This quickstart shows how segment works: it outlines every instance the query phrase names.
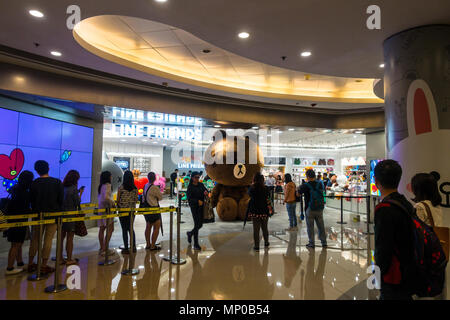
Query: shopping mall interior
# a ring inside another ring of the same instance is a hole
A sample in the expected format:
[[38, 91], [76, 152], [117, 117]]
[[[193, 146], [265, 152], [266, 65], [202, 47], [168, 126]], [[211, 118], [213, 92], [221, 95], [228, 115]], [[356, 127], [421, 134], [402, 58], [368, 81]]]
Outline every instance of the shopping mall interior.
[[[50, 267], [57, 270], [32, 280], [27, 270], [31, 233], [45, 226], [25, 219], [26, 236], [22, 249], [23, 271], [8, 275], [7, 268], [11, 245], [7, 228], [0, 227], [0, 300], [378, 300], [381, 292], [371, 279], [375, 265], [375, 208], [382, 199], [374, 181], [374, 167], [384, 159], [395, 159], [402, 167], [403, 173], [398, 190], [414, 203], [410, 180], [416, 173], [437, 171], [441, 178], [437, 181], [441, 196], [442, 227], [450, 227], [450, 147], [450, 1], [435, 0], [425, 4], [420, 0], [372, 1], [347, 0], [344, 6], [336, 1], [216, 1], [148, 0], [112, 1], [27, 0], [10, 2], [0, 11], [0, 198], [7, 218], [6, 202], [21, 173], [29, 169], [37, 177], [34, 165], [39, 159], [49, 162], [49, 175], [63, 181], [70, 170], [79, 171], [78, 187], [85, 187], [80, 202], [88, 235], [75, 236], [73, 249], [76, 265], [57, 264], [67, 253], [58, 254], [61, 218], [54, 218], [58, 226], [52, 243]], [[273, 213], [268, 224], [270, 246], [254, 251], [252, 220], [241, 217], [241, 200], [226, 208], [209, 201], [199, 236], [200, 250], [194, 250], [186, 234], [195, 226], [186, 192], [191, 171], [199, 174], [211, 197], [218, 185], [230, 188], [246, 187], [225, 163], [210, 165], [205, 159], [217, 143], [217, 133], [232, 138], [235, 153], [239, 141], [254, 140], [259, 151], [257, 165], [249, 163], [249, 156], [233, 161], [233, 167], [244, 164], [244, 176], [256, 167], [267, 181], [276, 178], [270, 198]], [[149, 172], [154, 172], [162, 197], [162, 229], [157, 241], [162, 250], [148, 250], [145, 234], [147, 216], [136, 214], [134, 227], [137, 252], [123, 252], [122, 224], [114, 217], [109, 256], [100, 255], [97, 223], [100, 176], [103, 171], [112, 172], [112, 196], [115, 201], [126, 171], [132, 171], [140, 199], [144, 194]], [[315, 247], [310, 247], [302, 202], [296, 202], [296, 229], [291, 228], [284, 196], [286, 174], [290, 174], [297, 188], [305, 182], [307, 169], [313, 169], [317, 175], [334, 174], [339, 187], [324, 191], [324, 222], [328, 246], [323, 248], [316, 232]], [[446, 270], [446, 285], [437, 299], [449, 299], [450, 272]], [[69, 285], [77, 267], [80, 279]], [[173, 184], [170, 177], [177, 169], [179, 174]]]

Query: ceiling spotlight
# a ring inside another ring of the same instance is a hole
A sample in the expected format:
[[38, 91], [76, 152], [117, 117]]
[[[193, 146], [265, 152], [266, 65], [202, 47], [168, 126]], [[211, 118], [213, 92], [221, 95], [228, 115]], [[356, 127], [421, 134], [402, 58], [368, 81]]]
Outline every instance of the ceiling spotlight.
[[58, 57], [62, 56], [62, 53], [58, 51], [52, 51], [50, 52], [53, 56], [57, 56]]
[[252, 128], [252, 129], [257, 130], [260, 128], [256, 126], [255, 126], [253, 127]]
[[312, 55], [313, 54], [309, 51], [305, 51], [301, 53], [301, 56], [304, 57], [308, 57]]
[[45, 15], [41, 12], [37, 10], [29, 10], [29, 14], [35, 17], [39, 18], [43, 18], [44, 16]]
[[156, 0], [154, 1], [162, 3], [167, 2], [167, 0]]
[[292, 128], [287, 129], [290, 131], [294, 131], [296, 129]]
[[363, 132], [359, 130], [354, 132], [357, 134], [362, 134]]
[[380, 68], [384, 68], [385, 66], [385, 64], [383, 63], [379, 65]]
[[250, 35], [250, 34], [246, 32], [242, 32], [238, 34], [239, 38], [244, 39], [248, 38]]
[[211, 52], [211, 50], [209, 49], [205, 49], [201, 51], [206, 54], [207, 54]]
[[222, 126], [218, 125], [214, 125], [215, 128], [220, 128]]

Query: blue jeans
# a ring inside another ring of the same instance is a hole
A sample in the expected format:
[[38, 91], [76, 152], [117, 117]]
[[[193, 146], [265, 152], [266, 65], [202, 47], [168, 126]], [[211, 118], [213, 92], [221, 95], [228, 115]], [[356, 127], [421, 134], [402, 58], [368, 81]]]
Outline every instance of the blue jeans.
[[309, 207], [306, 211], [306, 216], [307, 232], [309, 240], [309, 244], [314, 245], [315, 243], [315, 239], [314, 222], [316, 222], [319, 234], [318, 235], [319, 238], [323, 246], [327, 244], [323, 216], [323, 210], [312, 211]]
[[293, 203], [286, 203], [286, 206], [289, 218], [290, 227], [296, 227], [297, 225], [297, 221], [295, 212], [296, 210], [296, 204], [295, 202]]

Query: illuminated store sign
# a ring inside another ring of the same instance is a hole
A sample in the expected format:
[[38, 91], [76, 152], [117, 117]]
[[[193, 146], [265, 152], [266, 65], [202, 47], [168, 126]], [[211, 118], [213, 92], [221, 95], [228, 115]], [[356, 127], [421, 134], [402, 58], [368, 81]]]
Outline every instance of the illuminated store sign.
[[110, 133], [112, 137], [145, 137], [158, 138], [172, 140], [202, 141], [202, 129], [198, 127], [187, 127], [169, 126], [147, 125], [139, 125], [117, 124], [113, 124]]
[[178, 163], [177, 167], [179, 168], [177, 169], [204, 169], [204, 167], [203, 163], [199, 162], [195, 162], [191, 163], [187, 162], [180, 162], [182, 163]]
[[178, 115], [169, 114], [138, 110], [124, 109], [126, 108], [111, 107], [112, 119], [116, 119], [134, 121], [143, 121], [155, 123], [174, 124], [192, 126], [200, 126], [203, 124], [203, 120], [200, 118]]

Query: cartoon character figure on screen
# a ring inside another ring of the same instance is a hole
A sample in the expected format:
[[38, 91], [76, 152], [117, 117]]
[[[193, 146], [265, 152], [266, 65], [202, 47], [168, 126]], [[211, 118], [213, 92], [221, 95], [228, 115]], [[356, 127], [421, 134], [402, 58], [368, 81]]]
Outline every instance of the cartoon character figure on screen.
[[217, 183], [212, 190], [211, 199], [212, 208], [216, 208], [218, 216], [224, 221], [244, 220], [249, 201], [248, 188], [251, 184], [255, 173], [260, 171], [264, 166], [264, 159], [261, 151], [255, 139], [249, 139], [248, 135], [245, 138], [241, 136], [228, 136], [224, 130], [216, 132], [214, 138], [214, 142], [206, 149], [204, 160], [207, 175]]
[[24, 154], [22, 150], [18, 148], [11, 151], [10, 155], [2, 154], [0, 156], [0, 176], [4, 179], [2, 184], [6, 189], [7, 191], [13, 186], [17, 183], [17, 179], [19, 175], [23, 168], [25, 160]]
[[443, 198], [442, 208], [444, 213], [444, 222], [447, 226], [450, 225], [450, 203], [448, 203], [450, 188], [450, 129], [440, 129], [435, 101], [431, 90], [427, 83], [423, 80], [416, 80], [411, 83], [408, 91], [406, 108], [407, 118], [408, 137], [399, 142], [390, 150], [389, 155], [391, 158], [396, 160], [401, 164], [403, 171], [402, 179], [399, 186], [400, 192], [405, 193], [408, 199], [414, 197], [410, 184], [412, 177], [417, 173], [428, 173], [435, 171], [439, 173], [440, 179], [438, 182]]
[[61, 154], [60, 161], [59, 159], [60, 164], [62, 164], [68, 160], [72, 154], [72, 150], [66, 150]]

